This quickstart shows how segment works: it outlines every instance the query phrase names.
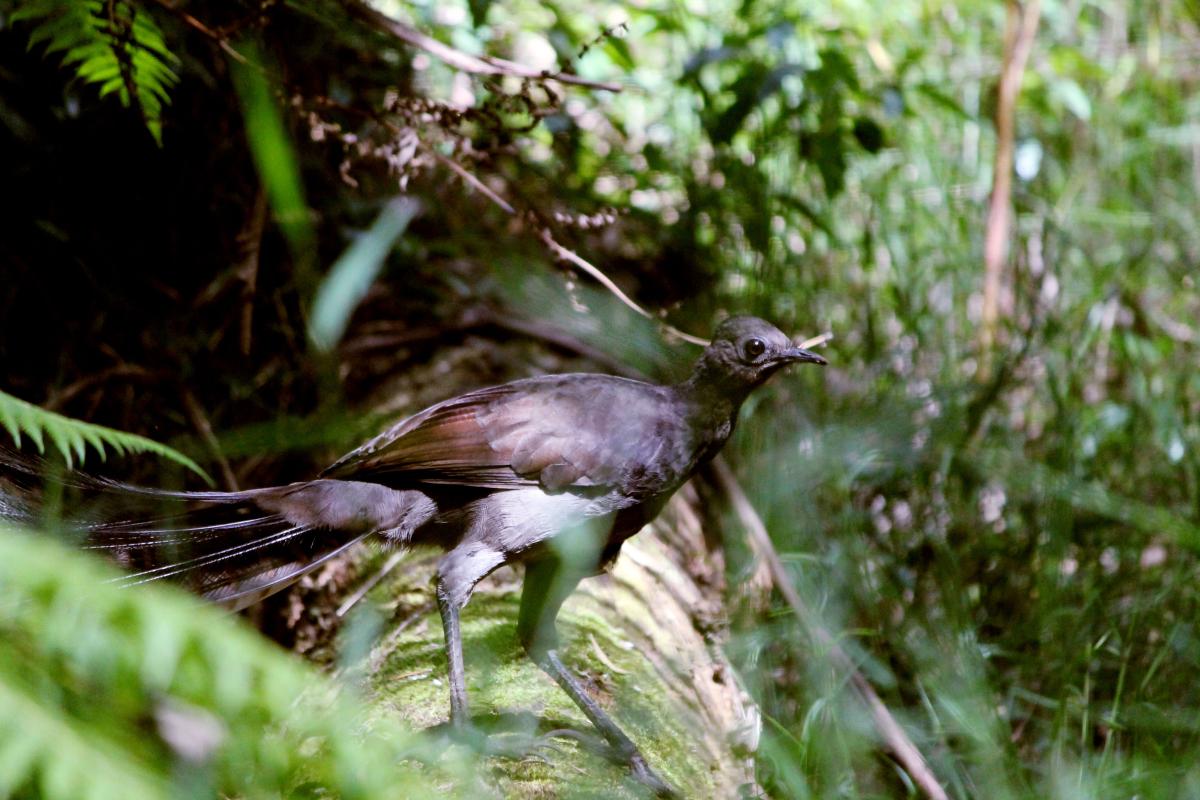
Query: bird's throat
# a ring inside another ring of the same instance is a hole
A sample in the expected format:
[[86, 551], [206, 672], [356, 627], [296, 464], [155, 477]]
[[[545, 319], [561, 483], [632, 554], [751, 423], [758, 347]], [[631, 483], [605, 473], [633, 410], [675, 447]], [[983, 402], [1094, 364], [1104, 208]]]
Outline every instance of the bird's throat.
[[675, 387], [686, 408], [689, 424], [693, 431], [719, 449], [732, 432], [741, 406], [752, 388], [737, 383], [724, 376], [698, 370], [687, 380]]

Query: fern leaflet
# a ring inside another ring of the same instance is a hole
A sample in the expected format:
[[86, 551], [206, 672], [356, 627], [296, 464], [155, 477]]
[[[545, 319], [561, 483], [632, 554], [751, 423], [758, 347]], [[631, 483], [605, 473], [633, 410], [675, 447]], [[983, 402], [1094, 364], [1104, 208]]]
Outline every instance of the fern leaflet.
[[[114, 568], [64, 546], [48, 531], [29, 531], [0, 525], [0, 797], [34, 797], [50, 800], [149, 800], [185, 797], [329, 797], [350, 800], [389, 800], [412, 797], [479, 797], [468, 760], [446, 759], [434, 740], [412, 733], [394, 716], [379, 714], [329, 677], [265, 641], [241, 621], [170, 586], [117, 587]], [[456, 773], [463, 789], [446, 786]]]
[[170, 447], [141, 436], [69, 418], [36, 406], [0, 391], [0, 426], [7, 430], [19, 446], [23, 434], [29, 437], [41, 452], [45, 452], [45, 438], [50, 439], [71, 467], [75, 458], [83, 463], [89, 443], [103, 459], [109, 448], [123, 455], [127, 452], [149, 452], [166, 458], [186, 467], [200, 475], [211, 484], [211, 479], [192, 459]]
[[101, 97], [115, 93], [124, 106], [136, 108], [154, 139], [161, 145], [163, 106], [169, 102], [171, 88], [177, 84], [179, 60], [166, 46], [162, 33], [150, 15], [127, 0], [22, 0], [11, 18], [14, 22], [25, 21], [34, 26], [29, 38], [29, 48], [44, 45], [47, 55], [62, 53], [61, 66], [71, 68], [82, 82], [97, 86]]

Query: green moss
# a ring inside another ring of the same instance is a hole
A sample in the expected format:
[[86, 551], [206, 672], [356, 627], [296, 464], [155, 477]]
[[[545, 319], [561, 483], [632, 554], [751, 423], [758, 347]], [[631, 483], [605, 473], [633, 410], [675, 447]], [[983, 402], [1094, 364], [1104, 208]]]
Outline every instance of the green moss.
[[[655, 769], [688, 796], [712, 796], [714, 786], [708, 765], [701, 762], [697, 731], [653, 663], [634, 646], [641, 634], [623, 624], [629, 615], [648, 613], [633, 593], [618, 590], [616, 608], [609, 608], [587, 593], [579, 593], [565, 604], [559, 623], [564, 662], [583, 679], [590, 692], [634, 740]], [[594, 729], [569, 698], [527, 658], [514, 637], [520, 590], [513, 570], [503, 570], [482, 583], [461, 617], [469, 701], [474, 718], [504, 720], [504, 731], [521, 722], [541, 730], [566, 727], [591, 735]], [[431, 561], [409, 569], [403, 564], [372, 595], [392, 608], [392, 615], [371, 655], [366, 683], [379, 714], [398, 716], [417, 728], [428, 729], [448, 720], [448, 684], [440, 617], [430, 601]], [[570, 739], [555, 738], [555, 750], [541, 753], [544, 759], [488, 759], [488, 770], [502, 796], [522, 797], [637, 798], [647, 795], [622, 766], [613, 764]], [[501, 742], [514, 733], [495, 733]]]

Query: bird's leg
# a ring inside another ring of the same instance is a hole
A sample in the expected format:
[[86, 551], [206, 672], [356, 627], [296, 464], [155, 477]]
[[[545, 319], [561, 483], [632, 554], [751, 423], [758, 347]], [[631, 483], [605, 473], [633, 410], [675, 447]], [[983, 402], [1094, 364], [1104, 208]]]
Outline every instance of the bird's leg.
[[448, 663], [448, 678], [450, 693], [450, 725], [456, 732], [463, 732], [470, 724], [466, 691], [460, 620], [460, 605], [443, 576], [438, 576], [437, 597], [443, 625]]
[[633, 742], [600, 707], [558, 657], [555, 621], [561, 605], [583, 576], [577, 571], [565, 566], [562, 560], [551, 557], [527, 565], [517, 628], [518, 639], [530, 658], [557, 683], [575, 703], [610, 745], [614, 759], [629, 766], [635, 778], [662, 797], [676, 797], [674, 790], [651, 769]]
[[489, 736], [476, 728], [470, 716], [466, 688], [460, 615], [476, 584], [504, 561], [498, 552], [476, 542], [468, 542], [451, 551], [439, 561], [436, 593], [443, 623], [448, 663], [448, 678], [450, 693], [450, 718], [448, 734], [455, 739], [486, 755], [505, 758], [539, 757], [540, 751], [555, 748], [549, 739], [527, 735], [517, 731], [500, 738]]
[[462, 732], [470, 726], [465, 678], [460, 620], [460, 610], [465, 606], [478, 582], [504, 562], [500, 553], [477, 542], [465, 541], [450, 551], [439, 561], [436, 593], [443, 624], [448, 662], [448, 677], [450, 689], [450, 722], [453, 729]]

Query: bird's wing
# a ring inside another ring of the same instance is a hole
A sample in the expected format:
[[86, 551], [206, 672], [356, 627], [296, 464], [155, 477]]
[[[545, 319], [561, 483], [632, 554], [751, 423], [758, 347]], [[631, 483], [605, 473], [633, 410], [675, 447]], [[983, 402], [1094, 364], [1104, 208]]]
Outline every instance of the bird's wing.
[[575, 375], [530, 379], [470, 393], [438, 404], [400, 423], [336, 462], [323, 475], [340, 478], [405, 480], [493, 488], [539, 485], [552, 492], [571, 487], [607, 487], [620, 485], [637, 463], [645, 463], [660, 444], [653, 435], [663, 402], [660, 388], [643, 383], [605, 376]]

